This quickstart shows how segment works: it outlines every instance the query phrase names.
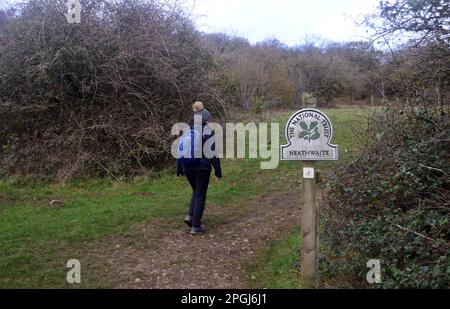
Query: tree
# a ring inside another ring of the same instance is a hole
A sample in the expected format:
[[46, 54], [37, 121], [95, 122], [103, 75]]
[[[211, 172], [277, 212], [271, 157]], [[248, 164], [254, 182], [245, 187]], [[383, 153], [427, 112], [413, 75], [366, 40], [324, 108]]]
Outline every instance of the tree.
[[[450, 5], [448, 1], [444, 0], [396, 0], [395, 2], [385, 1], [380, 1], [379, 15], [372, 15], [367, 20], [370, 26], [377, 31], [375, 38], [390, 37], [405, 34], [414, 34], [410, 41], [416, 46], [425, 45], [433, 40], [443, 44], [448, 44], [450, 39]], [[381, 20], [381, 23], [376, 22]]]
[[[450, 72], [450, 5], [448, 1], [442, 0], [398, 0], [392, 3], [388, 1], [381, 1], [378, 15], [366, 16], [366, 23], [375, 30], [374, 40], [383, 39], [391, 49], [391, 53], [386, 62], [385, 71], [389, 72], [388, 78], [391, 82], [391, 94], [406, 96], [410, 102], [422, 103], [425, 108], [432, 105], [439, 106], [442, 113], [449, 92]], [[408, 38], [407, 42], [403, 42], [395, 51], [391, 48], [393, 39], [398, 40], [402, 36]]]

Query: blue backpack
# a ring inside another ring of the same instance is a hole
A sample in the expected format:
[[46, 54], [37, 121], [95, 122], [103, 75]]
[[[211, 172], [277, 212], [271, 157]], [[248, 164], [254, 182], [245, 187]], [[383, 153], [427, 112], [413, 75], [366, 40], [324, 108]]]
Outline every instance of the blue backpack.
[[178, 153], [177, 157], [181, 162], [183, 164], [187, 166], [191, 166], [199, 164], [202, 160], [203, 156], [203, 138], [197, 130], [189, 130], [182, 135], [179, 140]]

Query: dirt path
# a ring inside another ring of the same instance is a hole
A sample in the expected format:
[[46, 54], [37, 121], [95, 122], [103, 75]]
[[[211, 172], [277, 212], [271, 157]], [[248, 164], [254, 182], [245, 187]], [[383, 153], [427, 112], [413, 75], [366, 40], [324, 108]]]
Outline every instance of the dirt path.
[[[103, 261], [104, 265], [116, 274], [119, 278], [118, 282], [114, 282], [117, 288], [248, 288], [248, 276], [245, 272], [245, 266], [255, 260], [268, 240], [278, 238], [283, 235], [283, 232], [298, 225], [300, 221], [300, 211], [298, 201], [298, 193], [279, 193], [263, 196], [247, 205], [246, 215], [226, 223], [208, 226], [209, 230], [205, 235], [193, 236], [188, 233], [188, 227], [175, 226], [152, 246], [139, 248], [120, 239], [110, 239], [99, 246], [90, 254]], [[208, 204], [205, 213], [205, 220], [207, 224], [208, 216], [225, 214], [229, 209]], [[152, 227], [140, 226], [142, 233], [152, 233]], [[111, 247], [115, 245], [115, 250], [104, 250], [105, 246]], [[152, 242], [150, 234], [148, 242]]]

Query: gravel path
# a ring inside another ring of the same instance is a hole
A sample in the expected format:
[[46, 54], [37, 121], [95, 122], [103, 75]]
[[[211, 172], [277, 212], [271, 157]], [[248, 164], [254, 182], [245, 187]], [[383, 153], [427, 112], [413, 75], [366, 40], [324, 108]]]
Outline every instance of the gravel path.
[[[245, 206], [247, 215], [242, 216], [236, 220], [214, 226], [206, 226], [210, 229], [206, 234], [193, 236], [188, 233], [188, 227], [174, 227], [161, 238], [156, 241], [151, 237], [152, 227], [139, 226], [141, 233], [149, 233], [148, 242], [154, 244], [149, 246], [137, 248], [135, 244], [128, 245], [118, 238], [108, 240], [92, 251], [89, 255], [95, 255], [95, 260], [101, 260], [106, 269], [114, 272], [120, 279], [114, 284], [119, 288], [247, 288], [249, 280], [248, 275], [245, 271], [245, 266], [257, 259], [267, 241], [282, 236], [284, 231], [299, 225], [300, 219], [300, 210], [298, 198], [298, 193], [279, 193], [268, 195], [264, 195]], [[205, 211], [204, 220], [208, 222], [208, 215], [225, 215], [229, 209], [208, 204]], [[104, 250], [105, 246], [115, 248], [112, 250]]]

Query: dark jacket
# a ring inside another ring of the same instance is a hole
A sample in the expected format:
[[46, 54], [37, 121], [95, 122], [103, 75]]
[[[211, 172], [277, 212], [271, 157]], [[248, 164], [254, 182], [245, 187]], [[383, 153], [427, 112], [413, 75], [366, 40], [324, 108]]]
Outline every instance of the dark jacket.
[[[177, 176], [182, 176], [187, 171], [200, 170], [204, 170], [211, 171], [213, 166], [215, 171], [215, 176], [219, 178], [222, 178], [220, 159], [216, 157], [209, 159], [205, 157], [203, 157], [199, 163], [195, 165], [191, 165], [187, 166], [183, 164], [182, 164], [181, 160], [177, 159]], [[211, 135], [205, 135], [203, 139], [203, 144], [210, 138], [214, 136], [214, 130]], [[215, 145], [214, 143], [211, 148], [214, 152], [215, 149]]]

